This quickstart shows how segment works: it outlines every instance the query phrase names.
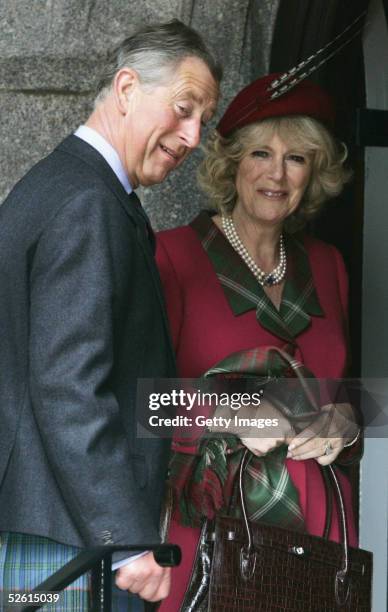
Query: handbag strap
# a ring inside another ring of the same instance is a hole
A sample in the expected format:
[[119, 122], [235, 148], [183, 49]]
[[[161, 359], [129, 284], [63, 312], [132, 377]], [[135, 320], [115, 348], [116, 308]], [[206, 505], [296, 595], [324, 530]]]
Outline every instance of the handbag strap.
[[343, 551], [342, 568], [336, 572], [335, 589], [335, 595], [338, 605], [343, 606], [347, 602], [350, 592], [349, 567], [349, 552], [346, 513], [341, 487], [336, 473], [332, 465], [327, 466], [327, 467], [334, 486], [334, 490], [337, 498], [340, 518], [340, 522], [342, 527]]
[[322, 537], [326, 540], [328, 540], [332, 521], [333, 505], [333, 492], [330, 480], [330, 477], [326, 469], [321, 468], [321, 472], [325, 489], [326, 501], [326, 508], [325, 523]]
[[[349, 575], [349, 554], [348, 539], [345, 507], [341, 487], [334, 468], [330, 465], [325, 468], [321, 467], [324, 479], [328, 486], [328, 490], [331, 491], [331, 484], [338, 500], [339, 519], [341, 525], [343, 550], [342, 563], [342, 567], [336, 572], [335, 589], [335, 594], [338, 605], [344, 605], [348, 598], [350, 592]], [[242, 577], [247, 580], [253, 575], [256, 560], [253, 549], [253, 541], [252, 534], [248, 519], [243, 488], [243, 476], [250, 451], [246, 448], [239, 469], [239, 489], [241, 506], [244, 524], [247, 537], [247, 545], [241, 549], [241, 563]], [[330, 522], [327, 521], [328, 513], [326, 515], [325, 532], [328, 536], [332, 515], [330, 510]], [[326, 469], [330, 479], [325, 478]]]
[[[322, 537], [328, 541], [332, 521], [333, 505], [333, 497], [332, 495], [333, 491], [330, 480], [330, 477], [326, 469], [321, 467], [321, 471], [325, 488], [326, 500], [327, 507], [326, 511], [324, 528]], [[227, 509], [226, 515], [229, 516], [232, 514], [232, 509], [238, 505], [241, 494], [240, 490], [243, 485], [239, 483], [240, 478], [239, 477], [240, 469], [237, 476], [234, 480], [232, 491]], [[244, 471], [249, 460], [250, 459], [246, 457], [245, 462]], [[250, 453], [249, 449], [246, 449], [247, 457]], [[242, 460], [244, 462], [245, 455]]]

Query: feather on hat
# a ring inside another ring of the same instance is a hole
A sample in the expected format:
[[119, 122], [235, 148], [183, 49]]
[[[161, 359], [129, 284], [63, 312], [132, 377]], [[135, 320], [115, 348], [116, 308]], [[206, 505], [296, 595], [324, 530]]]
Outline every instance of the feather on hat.
[[284, 116], [303, 115], [309, 116], [333, 128], [335, 119], [335, 111], [333, 101], [327, 92], [320, 86], [313, 82], [306, 79], [359, 34], [363, 28], [366, 11], [363, 11], [356, 19], [331, 41], [308, 58], [286, 72], [269, 74], [256, 80], [239, 92], [229, 105], [215, 129], [223, 136], [228, 136], [231, 132], [244, 126], [267, 118]]

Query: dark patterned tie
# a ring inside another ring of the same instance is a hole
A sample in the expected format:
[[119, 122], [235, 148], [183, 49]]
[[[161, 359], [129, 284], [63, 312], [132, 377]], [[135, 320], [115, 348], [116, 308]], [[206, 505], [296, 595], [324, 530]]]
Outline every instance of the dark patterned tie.
[[156, 244], [155, 236], [151, 226], [150, 221], [137, 195], [133, 191], [128, 195], [130, 204], [133, 208], [139, 221], [145, 232], [150, 244], [151, 248], [153, 254], [155, 254]]

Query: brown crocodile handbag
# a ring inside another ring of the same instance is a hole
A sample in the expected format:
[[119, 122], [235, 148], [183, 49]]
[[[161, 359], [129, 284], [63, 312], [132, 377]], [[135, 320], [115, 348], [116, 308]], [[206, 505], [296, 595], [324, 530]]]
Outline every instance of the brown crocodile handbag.
[[329, 542], [330, 515], [326, 520], [324, 537], [313, 536], [273, 526], [247, 521], [242, 484], [242, 477], [248, 453], [246, 450], [240, 467], [239, 478], [239, 489], [243, 518], [239, 519], [219, 515], [214, 522], [206, 522], [202, 530], [192, 577], [180, 612], [367, 612], [371, 612], [372, 553], [348, 546], [345, 510], [340, 486], [334, 470], [331, 466], [322, 469], [330, 478], [331, 486], [337, 497], [343, 536], [343, 543]]

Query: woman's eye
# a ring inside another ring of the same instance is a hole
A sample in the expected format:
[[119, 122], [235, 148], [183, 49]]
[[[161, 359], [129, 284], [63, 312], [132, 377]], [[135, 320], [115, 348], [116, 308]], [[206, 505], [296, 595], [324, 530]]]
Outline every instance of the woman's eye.
[[306, 158], [302, 155], [294, 154], [292, 154], [288, 156], [288, 159], [299, 164], [304, 164], [306, 160]]
[[269, 154], [267, 151], [263, 150], [256, 150], [251, 153], [252, 157], [267, 158]]

